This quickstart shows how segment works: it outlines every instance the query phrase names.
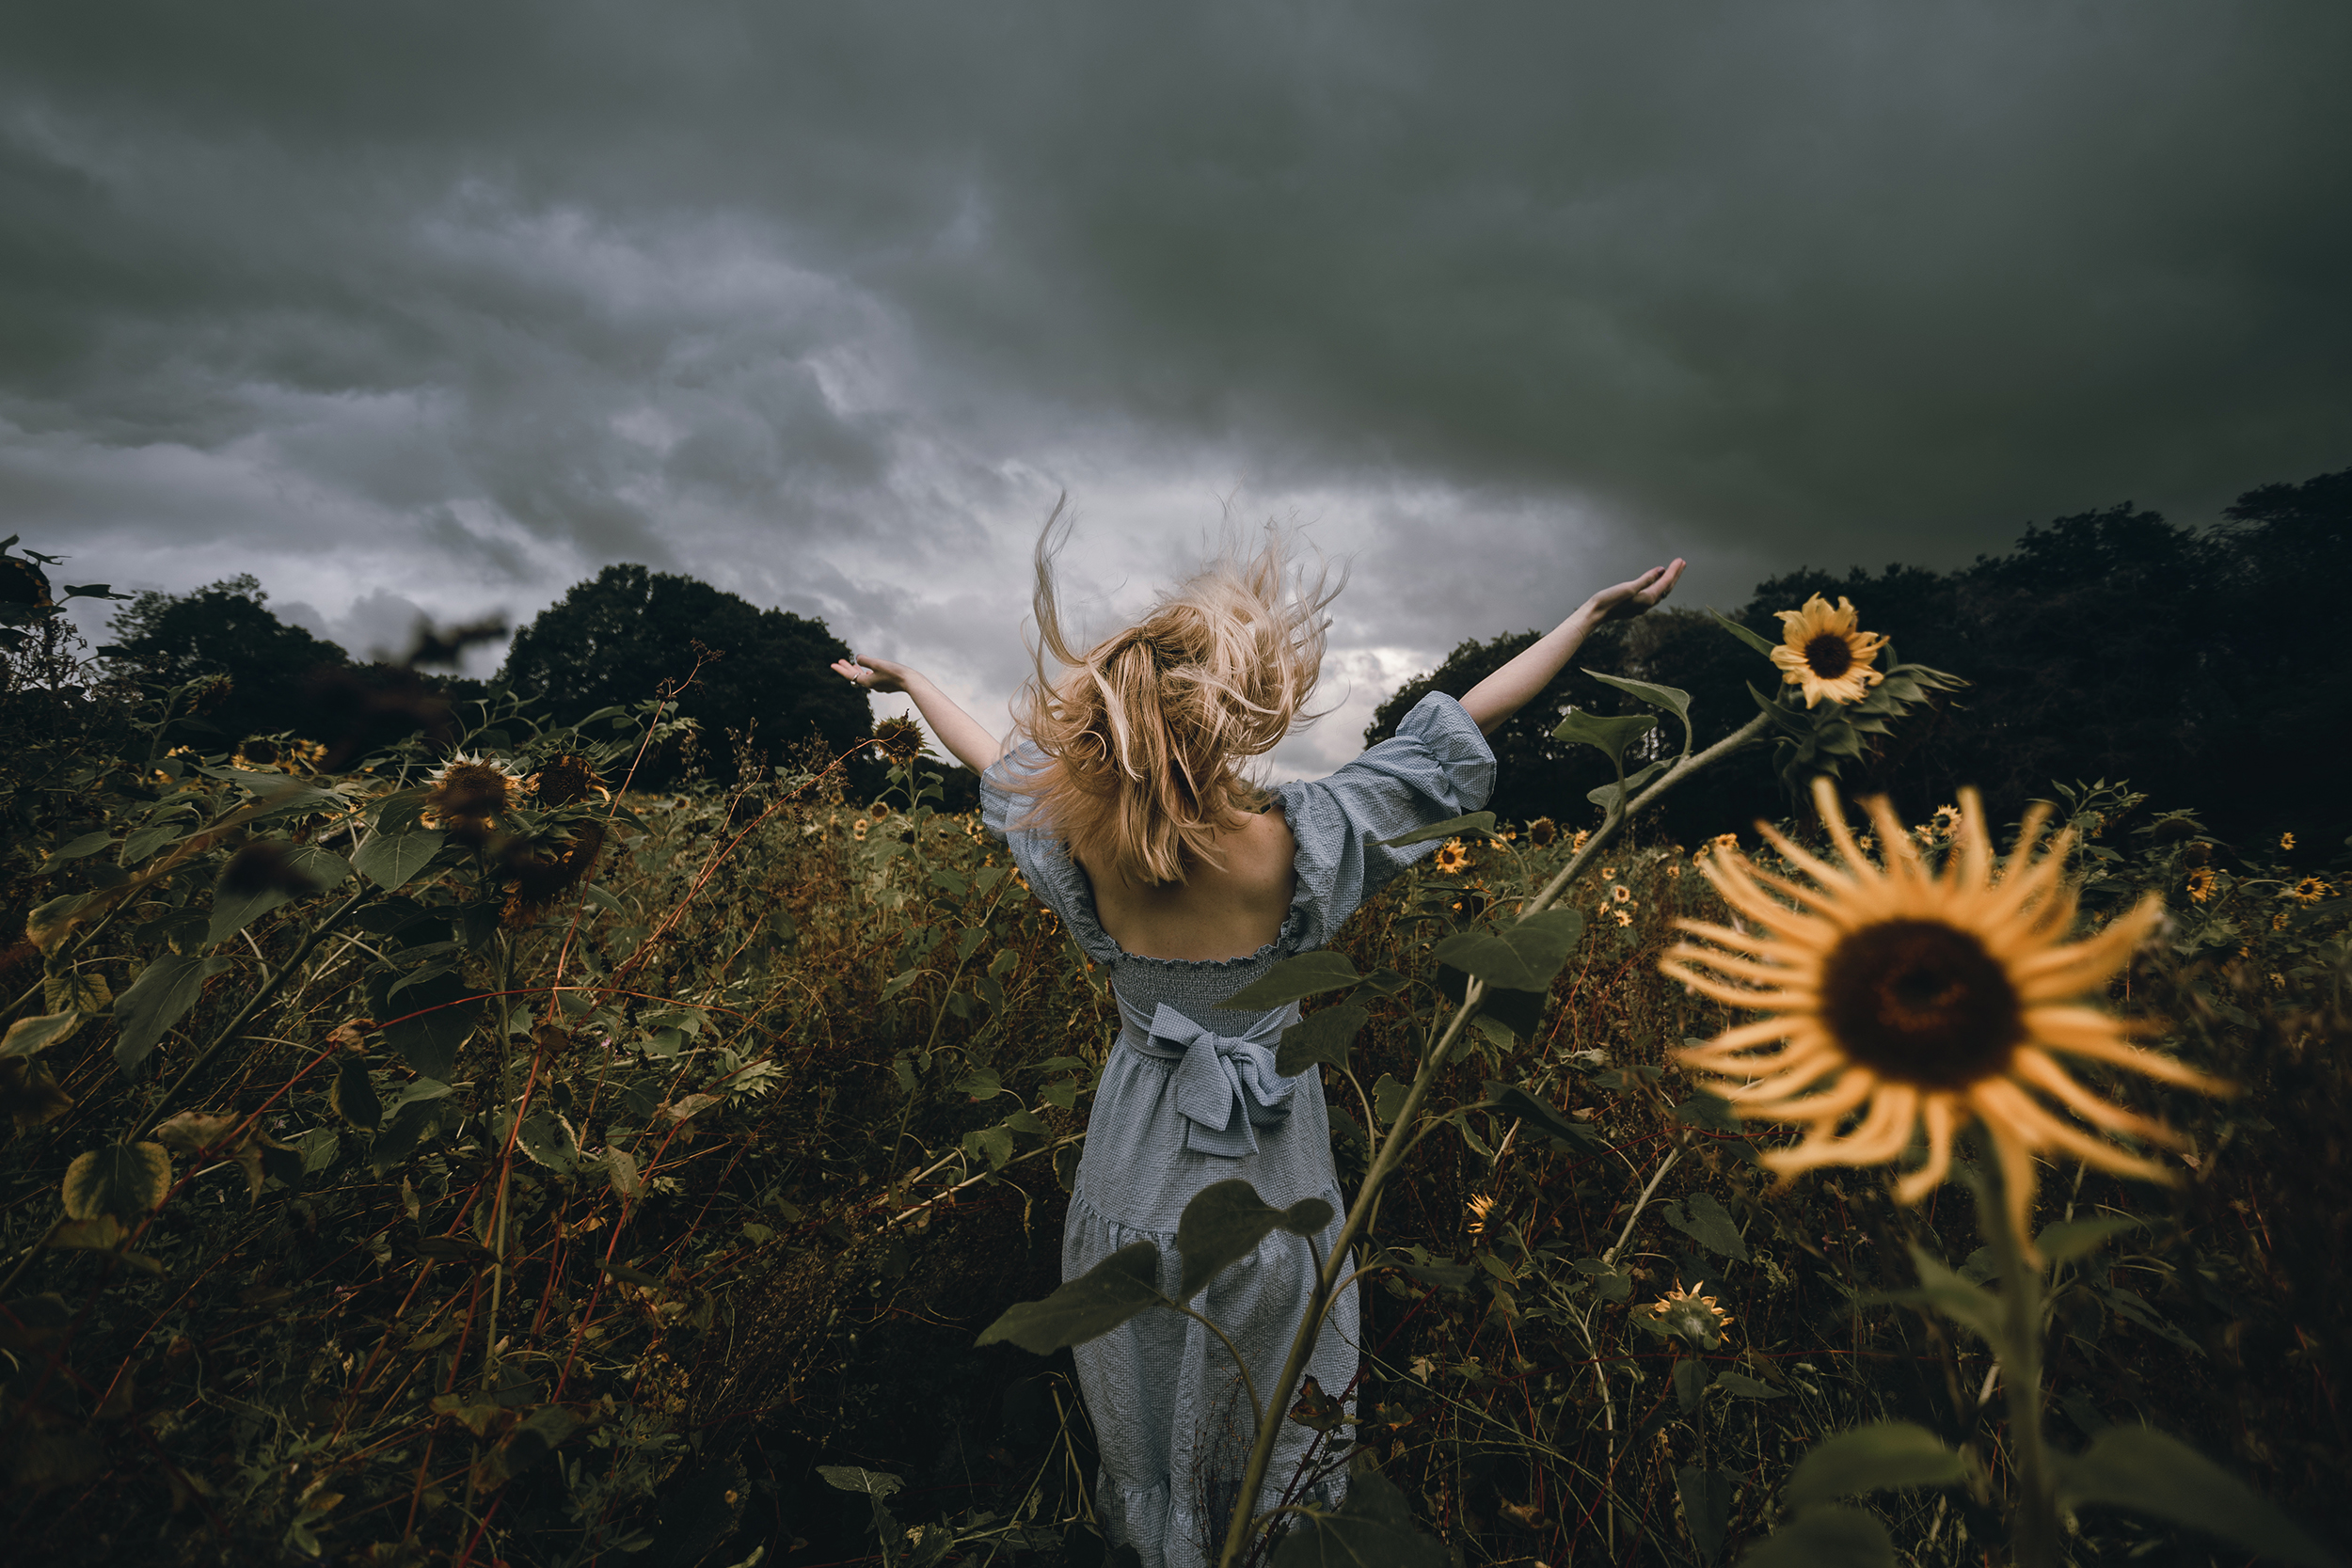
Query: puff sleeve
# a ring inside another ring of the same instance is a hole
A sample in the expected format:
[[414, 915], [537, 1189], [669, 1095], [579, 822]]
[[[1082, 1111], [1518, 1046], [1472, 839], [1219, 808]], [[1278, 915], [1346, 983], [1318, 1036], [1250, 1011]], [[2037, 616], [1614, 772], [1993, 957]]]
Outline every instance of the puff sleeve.
[[1294, 953], [1325, 944], [1359, 905], [1406, 866], [1437, 849], [1434, 841], [1404, 847], [1383, 847], [1375, 842], [1479, 810], [1491, 796], [1495, 771], [1494, 754], [1476, 723], [1455, 699], [1433, 692], [1407, 713], [1395, 734], [1325, 779], [1279, 785], [1287, 820], [1297, 846], [1295, 866], [1298, 880], [1285, 946]]

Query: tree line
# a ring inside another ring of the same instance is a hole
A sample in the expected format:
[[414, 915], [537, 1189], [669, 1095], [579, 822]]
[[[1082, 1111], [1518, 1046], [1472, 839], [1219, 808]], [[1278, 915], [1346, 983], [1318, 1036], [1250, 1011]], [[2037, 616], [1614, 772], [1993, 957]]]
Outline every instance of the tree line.
[[[2028, 527], [2012, 549], [1947, 572], [1893, 563], [1882, 571], [1802, 568], [1763, 582], [1731, 618], [1776, 641], [1775, 612], [1820, 594], [1850, 597], [1903, 658], [1956, 673], [1973, 683], [1848, 774], [1855, 792], [1889, 791], [1915, 819], [1974, 783], [2006, 820], [2058, 781], [2127, 780], [2166, 806], [2196, 806], [2224, 837], [2296, 832], [2331, 849], [2352, 828], [2352, 647], [2336, 626], [2352, 572], [2352, 469], [2247, 491], [2212, 528], [2187, 528], [2128, 503]], [[872, 724], [867, 698], [826, 669], [850, 650], [820, 620], [762, 607], [691, 578], [619, 563], [575, 586], [516, 634], [502, 669], [486, 684], [418, 668], [428, 659], [369, 663], [277, 616], [249, 575], [181, 594], [140, 594], [114, 617], [116, 669], [156, 681], [227, 676], [217, 703], [189, 721], [231, 745], [258, 736], [341, 734], [358, 705], [373, 712], [372, 741], [415, 727], [416, 697], [458, 702], [496, 686], [542, 699], [559, 723], [675, 685], [679, 713], [701, 726], [704, 768], [731, 776], [735, 746], [774, 756], [805, 745], [848, 754]], [[1599, 628], [1566, 673], [1493, 736], [1502, 768], [1495, 808], [1505, 819], [1577, 818], [1587, 792], [1610, 781], [1598, 754], [1549, 735], [1568, 706], [1614, 715], [1631, 705], [1584, 670], [1672, 685], [1692, 692], [1702, 745], [1746, 721], [1774, 673], [1700, 610], [1672, 610]], [[1668, 809], [1663, 830], [1689, 835], [1698, 823], [1783, 816], [1790, 809], [1761, 753], [1707, 775]], [[1365, 739], [1379, 740], [1429, 690], [1459, 694], [1536, 638], [1532, 631], [1466, 642], [1380, 707]], [[640, 782], [673, 783], [696, 758], [653, 757]], [[959, 800], [970, 800], [972, 780], [952, 768]]]
[[[2012, 549], [1947, 572], [1892, 563], [1883, 571], [1800, 569], [1765, 581], [1730, 618], [1778, 642], [1777, 610], [1795, 609], [1813, 594], [1853, 600], [1865, 629], [1886, 634], [1901, 658], [1960, 674], [1972, 683], [1845, 774], [1854, 794], [1889, 793], [1912, 821], [1975, 784], [2003, 821], [2061, 782], [2128, 781], [2159, 806], [2195, 808], [2221, 837], [2249, 843], [2293, 831], [2307, 848], [2332, 853], [2352, 829], [2352, 650], [2339, 622], [2352, 580], [2352, 469], [2246, 491], [2212, 528], [2185, 528], [2128, 503], [2028, 527]], [[1501, 768], [1495, 809], [1503, 819], [1574, 818], [1589, 790], [1612, 782], [1608, 763], [1591, 749], [1553, 740], [1549, 732], [1568, 706], [1604, 715], [1636, 711], [1636, 704], [1582, 673], [1585, 669], [1690, 690], [1701, 746], [1730, 733], [1757, 711], [1748, 685], [1769, 691], [1773, 672], [1701, 610], [1674, 610], [1600, 627], [1560, 678], [1493, 736]], [[1702, 777], [1666, 809], [1663, 830], [1692, 843], [1702, 824], [1783, 816], [1792, 809], [1761, 752]], [[1460, 694], [1537, 638], [1530, 631], [1459, 644], [1438, 669], [1409, 683], [1377, 711], [1365, 739], [1381, 739], [1425, 693]]]

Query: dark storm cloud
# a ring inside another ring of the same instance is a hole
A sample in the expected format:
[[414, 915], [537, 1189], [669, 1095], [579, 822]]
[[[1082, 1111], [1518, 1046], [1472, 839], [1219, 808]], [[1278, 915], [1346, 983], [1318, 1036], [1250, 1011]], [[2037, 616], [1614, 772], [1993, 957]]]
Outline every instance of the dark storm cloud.
[[99, 574], [178, 585], [249, 568], [331, 625], [370, 590], [451, 611], [534, 606], [610, 560], [646, 560], [966, 666], [965, 689], [1000, 698], [1014, 679], [1026, 531], [1064, 487], [1088, 512], [1072, 562], [1110, 596], [1173, 566], [1230, 498], [1240, 512], [1296, 515], [1358, 562], [1343, 648], [1364, 681], [1472, 635], [1537, 622], [1662, 551], [1693, 556], [1692, 592], [1722, 601], [1796, 562], [1953, 562], [2005, 544], [2026, 519], [2133, 498], [2200, 520], [2242, 487], [2342, 466], [2352, 410], [2341, 80], [2352, 17], [2340, 6], [1822, 4], [1778, 6], [1024, 5], [12, 8], [0, 22], [0, 504]]

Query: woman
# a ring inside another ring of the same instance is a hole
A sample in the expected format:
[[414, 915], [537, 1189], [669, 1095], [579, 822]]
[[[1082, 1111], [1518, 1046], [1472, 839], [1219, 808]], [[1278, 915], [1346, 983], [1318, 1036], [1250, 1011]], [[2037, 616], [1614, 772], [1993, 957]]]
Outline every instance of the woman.
[[[1273, 1050], [1297, 1004], [1266, 1014], [1229, 1011], [1222, 1003], [1282, 959], [1325, 944], [1366, 897], [1435, 844], [1391, 849], [1377, 842], [1481, 808], [1491, 790], [1494, 759], [1484, 736], [1544, 689], [1597, 623], [1642, 613], [1668, 595], [1685, 565], [1680, 560], [1602, 592], [1462, 698], [1425, 697], [1387, 739], [1325, 780], [1256, 787], [1237, 768], [1277, 745], [1299, 717], [1319, 674], [1332, 588], [1292, 570], [1279, 534], [1248, 561], [1232, 550], [1160, 600], [1144, 620], [1083, 651], [1069, 641], [1057, 612], [1051, 565], [1061, 538], [1051, 520], [1036, 552], [1037, 673], [1022, 695], [1009, 751], [911, 667], [866, 656], [833, 668], [870, 691], [908, 693], [945, 748], [982, 776], [982, 818], [1089, 958], [1107, 969], [1124, 1025], [1096, 1093], [1064, 1238], [1065, 1280], [1138, 1239], [1159, 1244], [1165, 1292], [1179, 1290], [1178, 1218], [1200, 1188], [1238, 1176], [1276, 1207], [1320, 1196], [1336, 1216], [1314, 1240], [1278, 1230], [1189, 1303], [1232, 1338], [1263, 1389], [1278, 1375], [1346, 1206], [1336, 1181], [1319, 1079], [1279, 1077]], [[1254, 1433], [1228, 1352], [1193, 1319], [1159, 1310], [1076, 1349], [1078, 1378], [1103, 1455], [1097, 1507], [1110, 1542], [1133, 1544], [1147, 1568], [1193, 1568], [1214, 1559]], [[1359, 1361], [1358, 1302], [1349, 1291], [1332, 1306], [1308, 1369], [1325, 1390], [1347, 1389]], [[1260, 1509], [1279, 1503], [1314, 1434], [1285, 1421]], [[1343, 1479], [1334, 1474], [1303, 1495], [1336, 1504]]]

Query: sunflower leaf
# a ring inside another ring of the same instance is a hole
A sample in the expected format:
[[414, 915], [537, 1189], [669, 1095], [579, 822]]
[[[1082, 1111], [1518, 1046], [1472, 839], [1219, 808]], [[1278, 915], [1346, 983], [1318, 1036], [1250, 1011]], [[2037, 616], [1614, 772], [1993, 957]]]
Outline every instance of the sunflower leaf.
[[1586, 669], [1584, 673], [1603, 684], [1626, 692], [1644, 702], [1676, 715], [1686, 730], [1686, 754], [1695, 740], [1690, 715], [1691, 693], [1670, 687], [1615, 676]]
[[1707, 613], [1740, 641], [1769, 659], [1775, 645], [1761, 635], [1709, 607]]
[[2336, 1568], [2339, 1560], [2242, 1481], [2179, 1440], [2149, 1428], [2127, 1424], [2104, 1431], [2082, 1454], [2060, 1462], [2060, 1500], [2071, 1509], [2091, 1504], [2112, 1506], [2201, 1530], [2265, 1558], [2307, 1568]]
[[1426, 842], [1473, 834], [1487, 837], [1494, 837], [1495, 815], [1492, 811], [1481, 811], [1420, 829], [1391, 838], [1375, 840], [1374, 845], [1382, 847], [1405, 847]]
[[1622, 768], [1625, 751], [1632, 742], [1658, 727], [1658, 721], [1648, 713], [1619, 717], [1599, 717], [1579, 709], [1572, 709], [1551, 733], [1554, 739], [1589, 745], [1602, 752], [1615, 765]]

